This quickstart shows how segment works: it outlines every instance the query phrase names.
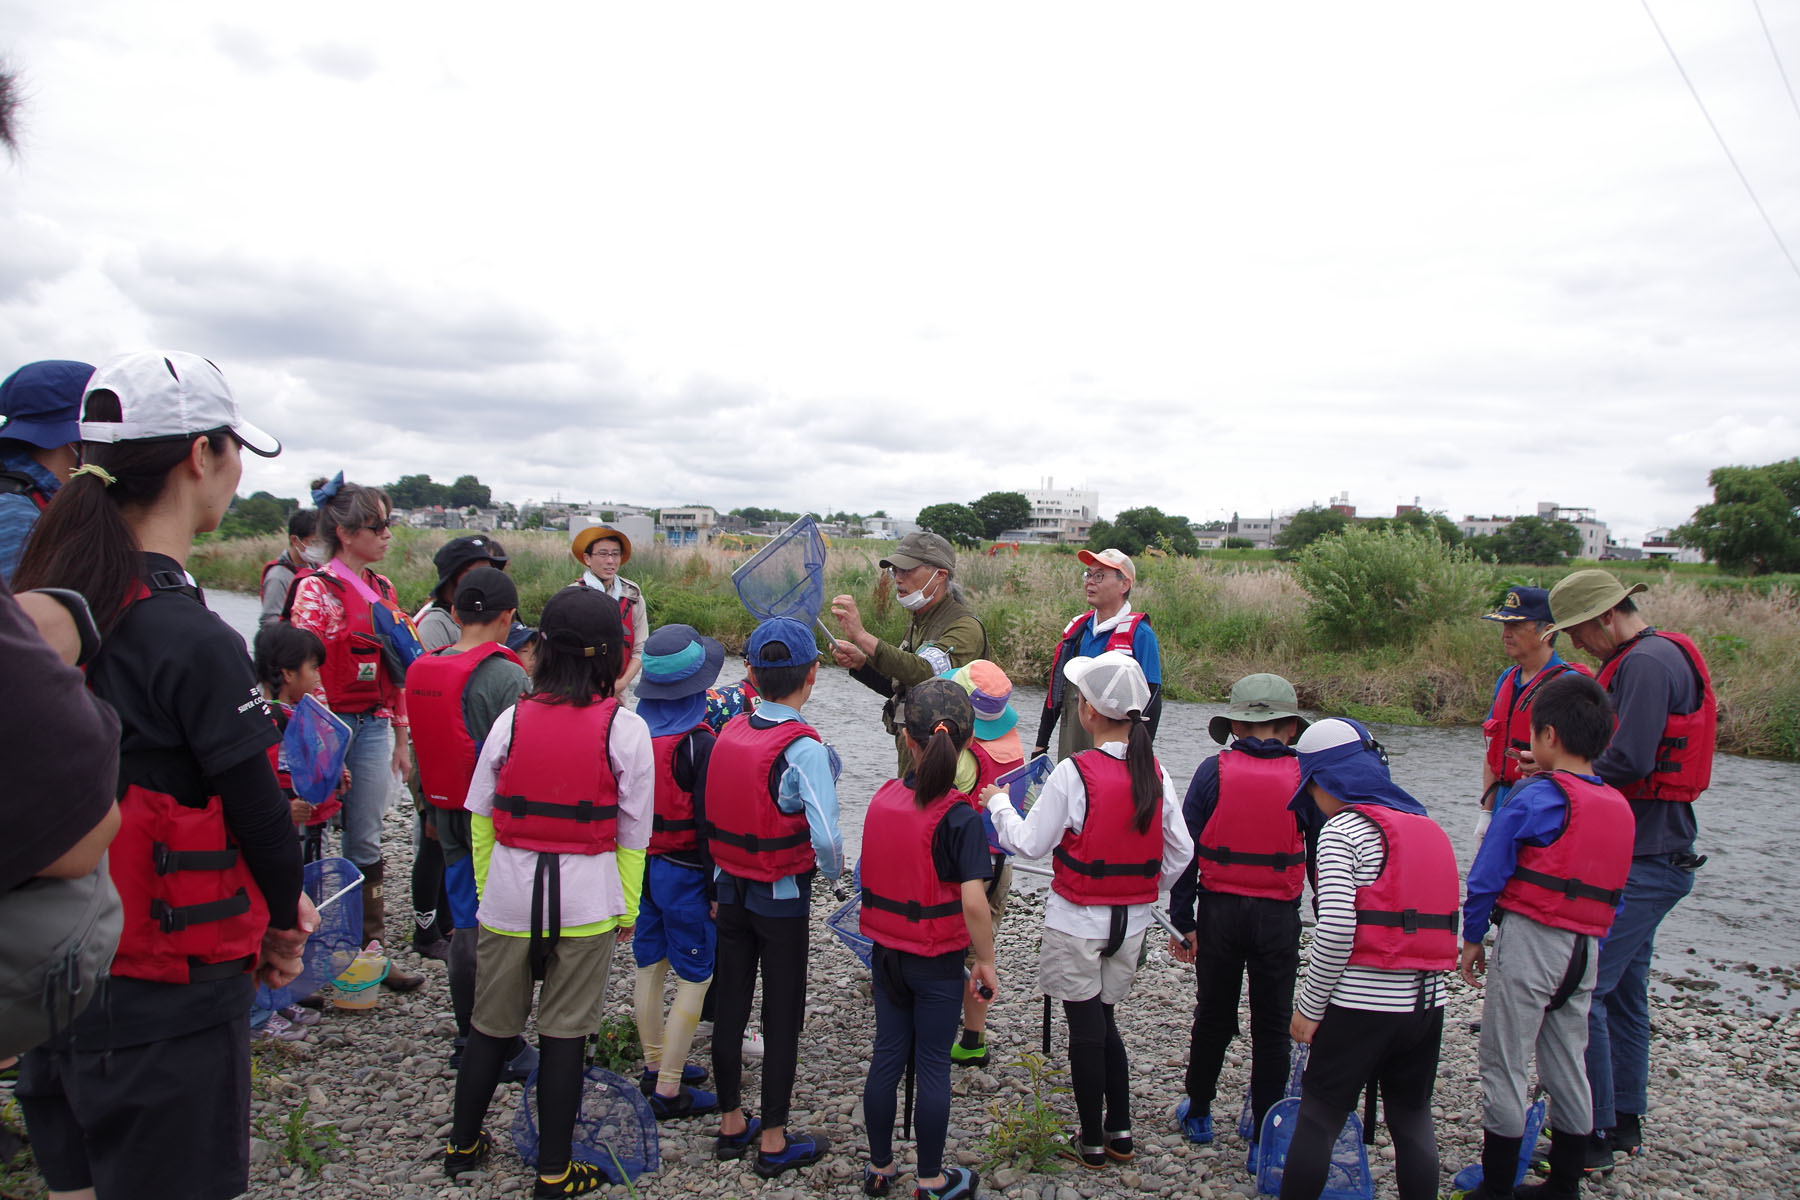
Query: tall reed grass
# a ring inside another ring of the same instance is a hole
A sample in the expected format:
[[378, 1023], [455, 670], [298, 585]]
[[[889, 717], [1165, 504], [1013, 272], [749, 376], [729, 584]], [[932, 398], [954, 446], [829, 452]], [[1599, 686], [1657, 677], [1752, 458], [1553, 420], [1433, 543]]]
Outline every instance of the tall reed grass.
[[[1335, 649], [1309, 619], [1309, 596], [1295, 571], [1280, 563], [1143, 558], [1132, 601], [1150, 616], [1161, 644], [1166, 692], [1174, 699], [1220, 701], [1242, 675], [1267, 670], [1291, 679], [1308, 709], [1395, 723], [1454, 724], [1481, 721], [1505, 660], [1494, 624], [1473, 618], [1517, 568], [1482, 568], [1467, 578], [1485, 591], [1430, 622], [1421, 622], [1405, 646]], [[1721, 747], [1732, 752], [1800, 760], [1800, 590], [1780, 580], [1757, 588], [1727, 586], [1699, 571], [1655, 572], [1638, 568], [1622, 572], [1652, 584], [1638, 599], [1648, 620], [1695, 636], [1710, 662], [1721, 701]], [[1061, 629], [1082, 607], [1078, 564], [1071, 554], [1028, 550], [1015, 556], [960, 555], [959, 582], [989, 631], [990, 655], [1018, 681], [1042, 684]], [[755, 623], [731, 590], [730, 575], [746, 552], [658, 547], [636, 551], [622, 573], [644, 587], [653, 624], [684, 622], [740, 651]], [[876, 564], [891, 543], [839, 541], [827, 553], [827, 597], [845, 592], [856, 598], [868, 628], [892, 642], [904, 636], [906, 620]], [[562, 534], [503, 533], [526, 620], [533, 620], [549, 596], [580, 574]], [[189, 569], [207, 587], [255, 591], [262, 563], [281, 551], [282, 539], [271, 537], [205, 543], [196, 548]], [[436, 577], [430, 558], [446, 535], [401, 530], [381, 567], [411, 609], [423, 604]]]

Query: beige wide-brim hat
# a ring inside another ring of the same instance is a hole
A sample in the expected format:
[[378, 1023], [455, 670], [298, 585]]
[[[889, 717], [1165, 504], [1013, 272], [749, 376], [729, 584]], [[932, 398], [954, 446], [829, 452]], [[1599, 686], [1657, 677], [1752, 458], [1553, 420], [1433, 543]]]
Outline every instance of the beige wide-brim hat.
[[1553, 623], [1546, 632], [1546, 636], [1592, 619], [1610, 610], [1627, 597], [1647, 590], [1647, 584], [1638, 583], [1628, 587], [1608, 571], [1592, 568], [1573, 572], [1557, 583], [1550, 591], [1549, 600]]
[[632, 547], [629, 537], [621, 531], [608, 525], [589, 525], [572, 534], [571, 545], [571, 553], [576, 562], [586, 568], [586, 555], [594, 541], [607, 537], [616, 539], [622, 547], [621, 565], [630, 560]]

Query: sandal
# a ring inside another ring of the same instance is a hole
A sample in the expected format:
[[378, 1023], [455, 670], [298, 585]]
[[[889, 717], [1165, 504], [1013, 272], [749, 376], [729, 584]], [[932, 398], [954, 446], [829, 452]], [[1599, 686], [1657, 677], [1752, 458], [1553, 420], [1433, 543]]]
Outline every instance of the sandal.
[[891, 1165], [887, 1172], [880, 1172], [865, 1164], [862, 1183], [862, 1194], [873, 1197], [887, 1196], [893, 1183], [897, 1177], [898, 1170], [897, 1165]]

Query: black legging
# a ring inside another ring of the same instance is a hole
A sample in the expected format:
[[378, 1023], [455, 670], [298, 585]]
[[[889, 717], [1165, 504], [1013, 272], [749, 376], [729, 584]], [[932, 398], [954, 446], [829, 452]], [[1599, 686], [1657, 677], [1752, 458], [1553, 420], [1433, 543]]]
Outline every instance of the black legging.
[[423, 816], [420, 820], [418, 849], [414, 859], [411, 880], [411, 898], [414, 917], [412, 938], [416, 949], [451, 936], [452, 924], [445, 880], [445, 866], [440, 843]]
[[[577, 1113], [583, 1080], [585, 1038], [556, 1038], [539, 1036], [540, 1058], [536, 1091], [539, 1143], [537, 1160], [539, 1173], [552, 1177], [563, 1172], [570, 1164], [573, 1125]], [[513, 1052], [516, 1039], [492, 1037], [472, 1027], [456, 1082], [453, 1113], [452, 1144], [460, 1149], [472, 1146], [480, 1131], [506, 1061]]]
[[[1079, 1114], [1081, 1142], [1090, 1146], [1103, 1144], [1108, 1138], [1131, 1129], [1129, 1064], [1115, 1019], [1114, 1005], [1103, 1003], [1098, 996], [1079, 1002], [1062, 1002], [1069, 1027], [1069, 1051], [1071, 1082]], [[1102, 1101], [1106, 1112], [1102, 1121]]]
[[[1316, 1096], [1303, 1096], [1283, 1173], [1280, 1200], [1317, 1200], [1326, 1185], [1333, 1147], [1349, 1115]], [[1395, 1180], [1400, 1200], [1434, 1200], [1438, 1193], [1439, 1161], [1430, 1108], [1397, 1108], [1384, 1089], [1382, 1109], [1395, 1148]]]

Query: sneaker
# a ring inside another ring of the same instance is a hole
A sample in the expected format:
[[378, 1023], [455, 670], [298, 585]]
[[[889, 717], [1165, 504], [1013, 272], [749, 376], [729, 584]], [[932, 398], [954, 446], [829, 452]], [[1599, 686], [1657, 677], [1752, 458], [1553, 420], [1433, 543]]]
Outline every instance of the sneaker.
[[585, 1194], [596, 1191], [608, 1185], [610, 1181], [598, 1168], [586, 1162], [572, 1161], [566, 1171], [555, 1178], [538, 1174], [532, 1197], [542, 1200]]
[[973, 1048], [965, 1047], [960, 1039], [952, 1045], [950, 1052], [951, 1061], [955, 1065], [963, 1067], [985, 1066], [989, 1058], [988, 1047], [984, 1035], [981, 1044]]
[[945, 1183], [935, 1188], [915, 1187], [914, 1200], [973, 1200], [978, 1194], [978, 1175], [973, 1169], [957, 1166], [948, 1166], [944, 1168]]
[[1081, 1142], [1079, 1133], [1070, 1134], [1068, 1143], [1059, 1149], [1059, 1156], [1079, 1163], [1085, 1167], [1094, 1170], [1104, 1169], [1108, 1161], [1104, 1145], [1089, 1145]]
[[717, 1160], [723, 1161], [743, 1158], [755, 1139], [761, 1135], [761, 1119], [746, 1113], [746, 1128], [738, 1134], [728, 1135], [721, 1132], [715, 1139], [714, 1155]]
[[450, 943], [447, 939], [438, 938], [425, 943], [415, 945], [415, 951], [422, 959], [432, 959], [443, 962], [448, 963], [450, 956]]
[[[690, 1062], [684, 1065], [681, 1076], [681, 1084], [692, 1087], [707, 1081], [708, 1071], [699, 1064]], [[648, 1097], [654, 1094], [658, 1080], [658, 1073], [645, 1069], [640, 1075], [639, 1090], [644, 1096]]]
[[1122, 1131], [1106, 1131], [1105, 1155], [1114, 1162], [1128, 1163], [1135, 1157], [1131, 1131], [1127, 1129]]
[[1609, 1143], [1615, 1154], [1621, 1154], [1629, 1157], [1641, 1155], [1643, 1151], [1641, 1123], [1641, 1115], [1633, 1113], [1617, 1112], [1616, 1117], [1617, 1124], [1607, 1134]]
[[499, 1082], [523, 1082], [537, 1069], [539, 1062], [539, 1052], [534, 1046], [520, 1038], [516, 1040], [516, 1050], [504, 1065]]
[[321, 1010], [325, 1004], [325, 998], [322, 991], [316, 990], [296, 1001], [296, 1005], [303, 1008], [314, 1010]]
[[1614, 1169], [1614, 1155], [1611, 1141], [1606, 1133], [1596, 1133], [1589, 1136], [1587, 1143], [1587, 1154], [1583, 1169], [1586, 1174], [1607, 1174]]
[[878, 1172], [865, 1163], [861, 1190], [864, 1195], [875, 1197], [887, 1196], [897, 1176], [898, 1171], [896, 1164], [886, 1173]]
[[1249, 1144], [1245, 1164], [1246, 1172], [1254, 1177], [1258, 1175], [1259, 1165], [1259, 1143], [1253, 1142]]
[[1191, 1113], [1191, 1097], [1183, 1097], [1176, 1106], [1175, 1114], [1180, 1130], [1189, 1141], [1196, 1144], [1210, 1144], [1214, 1139], [1213, 1123], [1210, 1111], [1196, 1115]]
[[458, 1149], [453, 1142], [445, 1147], [444, 1166], [446, 1175], [453, 1180], [463, 1173], [479, 1169], [486, 1163], [491, 1154], [493, 1143], [490, 1135], [483, 1129], [478, 1134], [475, 1143], [467, 1149]]
[[659, 1122], [715, 1112], [719, 1109], [716, 1094], [683, 1085], [675, 1097], [665, 1097], [653, 1092], [649, 1095], [649, 1105], [655, 1118]]
[[746, 1057], [762, 1057], [765, 1052], [765, 1041], [761, 1032], [746, 1032], [742, 1040], [741, 1054]]
[[303, 1027], [312, 1025], [322, 1021], [321, 1013], [309, 1008], [303, 1008], [296, 1004], [277, 1010], [276, 1014], [289, 1022], [292, 1026]]
[[263, 1025], [254, 1031], [255, 1037], [262, 1040], [277, 1041], [298, 1041], [305, 1038], [306, 1031], [292, 1024], [278, 1013], [273, 1013]]
[[825, 1156], [829, 1149], [829, 1141], [823, 1135], [811, 1134], [789, 1130], [785, 1135], [785, 1146], [773, 1155], [758, 1149], [753, 1166], [755, 1173], [764, 1179], [773, 1178], [786, 1171], [813, 1165]]

